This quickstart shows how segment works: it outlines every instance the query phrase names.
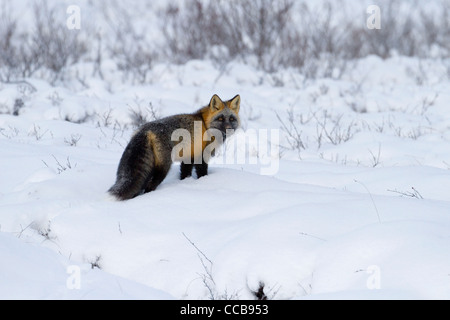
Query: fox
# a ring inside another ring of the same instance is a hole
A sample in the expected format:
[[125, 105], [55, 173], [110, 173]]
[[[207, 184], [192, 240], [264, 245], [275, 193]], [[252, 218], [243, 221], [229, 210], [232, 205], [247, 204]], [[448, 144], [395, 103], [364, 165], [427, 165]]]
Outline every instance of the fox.
[[[183, 180], [191, 176], [194, 168], [198, 179], [207, 175], [210, 156], [214, 156], [215, 148], [209, 156], [205, 149], [214, 142], [216, 147], [220, 146], [228, 136], [240, 127], [240, 119], [239, 115], [241, 98], [237, 95], [229, 101], [223, 101], [216, 93], [206, 106], [193, 113], [173, 115], [165, 118], [146, 123], [135, 132], [125, 149], [120, 160], [116, 174], [116, 182], [107, 192], [120, 201], [130, 200], [140, 195], [154, 191], [165, 179], [174, 161], [181, 162], [180, 169], [180, 179]], [[179, 129], [186, 130], [190, 135], [191, 141], [173, 141], [174, 132]], [[190, 148], [190, 154], [183, 149], [175, 157], [173, 150], [181, 143], [187, 143]], [[208, 132], [215, 132], [219, 134], [211, 136]], [[195, 141], [201, 141], [201, 146], [195, 143]]]

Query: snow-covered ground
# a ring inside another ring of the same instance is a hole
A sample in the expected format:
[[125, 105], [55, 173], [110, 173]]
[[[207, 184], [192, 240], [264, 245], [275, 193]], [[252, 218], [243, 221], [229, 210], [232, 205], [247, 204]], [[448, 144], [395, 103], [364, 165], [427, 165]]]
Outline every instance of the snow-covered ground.
[[[144, 85], [127, 85], [106, 60], [103, 65], [104, 79], [86, 77], [55, 86], [36, 78], [16, 83], [0, 83], [0, 299], [255, 299], [254, 293], [262, 286], [269, 299], [450, 299], [450, 113], [449, 69], [442, 60], [393, 57], [386, 60], [371, 55], [352, 64], [341, 78], [307, 79], [291, 69], [269, 75], [237, 61], [220, 70], [209, 61], [191, 61], [184, 65], [156, 64], [150, 73], [151, 82]], [[240, 93], [243, 132], [235, 135], [213, 161], [207, 178], [178, 181], [179, 164], [174, 164], [167, 178], [156, 191], [125, 202], [114, 201], [105, 191], [115, 182], [115, 173], [122, 153], [134, 130], [133, 113], [148, 119], [193, 111], [207, 104], [214, 93], [226, 100]], [[272, 149], [241, 139], [248, 132], [256, 133], [259, 143], [267, 132]], [[235, 147], [245, 153], [245, 163], [226, 161]], [[88, 62], [76, 67], [90, 75], [91, 66]], [[262, 174], [268, 167], [275, 168], [272, 175]]]
[[[207, 62], [194, 61], [182, 66], [168, 68], [156, 83], [143, 86], [122, 86], [116, 83], [113, 90], [104, 90], [106, 84], [93, 79], [89, 89], [71, 90], [28, 79], [37, 91], [27, 89], [28, 84], [3, 84], [0, 91], [0, 102], [4, 108], [12, 107], [16, 98], [25, 101], [18, 115], [0, 114], [1, 135], [0, 230], [1, 283], [0, 298], [113, 298], [196, 299], [223, 298], [250, 298], [262, 283], [267, 295], [273, 299], [333, 298], [450, 298], [450, 196], [449, 102], [448, 82], [439, 71], [440, 64], [430, 60], [426, 84], [417, 85], [407, 72], [417, 61], [404, 58], [393, 58], [386, 61], [371, 57], [360, 61], [355, 69], [341, 80], [323, 79], [303, 86], [287, 81], [284, 87], [274, 87], [266, 76], [246, 66], [235, 64], [223, 76]], [[126, 202], [113, 201], [105, 192], [115, 181], [115, 172], [122, 152], [132, 132], [130, 110], [139, 107], [145, 115], [149, 102], [160, 116], [193, 111], [207, 103], [214, 92], [227, 99], [238, 93], [242, 96], [241, 110], [244, 129], [282, 129], [276, 114], [287, 124], [287, 109], [297, 118], [304, 146], [299, 152], [290, 150], [285, 131], [280, 130], [281, 158], [270, 158], [279, 166], [276, 174], [267, 176], [259, 174], [267, 162], [255, 146], [246, 145], [247, 161], [243, 164], [221, 164], [218, 157], [211, 166], [210, 175], [202, 179], [178, 180], [178, 165], [174, 165], [168, 177], [156, 191]], [[350, 133], [347, 139], [333, 143], [329, 140], [336, 132]], [[87, 122], [77, 124], [63, 119], [79, 120], [89, 114]], [[351, 98], [364, 110], [351, 109]]]

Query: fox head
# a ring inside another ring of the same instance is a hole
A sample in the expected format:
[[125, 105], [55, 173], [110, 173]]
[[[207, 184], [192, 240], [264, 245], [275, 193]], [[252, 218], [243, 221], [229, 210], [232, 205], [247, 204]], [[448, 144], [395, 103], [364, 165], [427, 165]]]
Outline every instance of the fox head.
[[240, 124], [239, 112], [240, 108], [240, 96], [238, 95], [228, 101], [223, 102], [218, 95], [214, 95], [211, 100], [209, 106], [209, 128], [214, 129], [221, 131], [224, 138], [226, 138], [227, 131], [232, 133], [235, 130], [239, 128]]

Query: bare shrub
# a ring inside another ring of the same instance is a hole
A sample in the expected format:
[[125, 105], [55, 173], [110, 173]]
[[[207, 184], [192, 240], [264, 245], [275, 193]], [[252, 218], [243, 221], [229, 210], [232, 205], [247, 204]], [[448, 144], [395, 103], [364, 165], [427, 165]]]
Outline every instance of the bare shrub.
[[373, 54], [385, 59], [395, 53], [408, 56], [428, 57], [431, 53], [431, 48], [438, 47], [441, 55], [448, 56], [450, 47], [450, 9], [445, 1], [440, 1], [438, 11], [428, 11], [422, 6], [416, 6], [404, 0], [380, 1], [384, 28], [377, 30], [368, 30], [362, 18], [359, 24], [339, 12], [334, 3], [328, 2], [315, 6], [290, 0], [231, 0], [227, 1], [196, 0], [168, 5], [162, 14], [164, 18], [162, 28], [166, 41], [164, 52], [165, 56], [175, 63], [184, 63], [189, 60], [211, 58], [223, 65], [237, 58], [250, 63], [253, 57], [258, 67], [271, 73], [281, 68], [295, 68], [303, 72], [306, 78], [327, 77], [340, 77], [347, 67], [349, 61]]
[[70, 146], [76, 147], [79, 141], [82, 137], [80, 134], [71, 134], [70, 138], [64, 138], [64, 143]]
[[361, 131], [355, 120], [353, 120], [347, 123], [343, 120], [344, 114], [336, 115], [330, 114], [327, 110], [323, 110], [318, 116], [316, 112], [312, 115], [316, 123], [316, 131], [317, 135], [316, 137], [319, 149], [321, 147], [323, 142], [328, 142], [334, 145], [338, 145], [342, 143], [346, 142], [353, 138], [355, 134]]
[[[409, 56], [414, 55], [417, 51], [417, 39], [412, 36], [414, 25], [411, 14], [399, 14], [400, 11], [404, 2], [400, 1], [390, 1], [388, 2], [384, 2], [381, 6], [383, 20], [382, 21], [383, 25], [388, 26], [375, 31], [364, 28], [363, 30], [365, 39], [367, 44], [366, 50], [367, 54], [376, 54], [384, 59], [389, 57], [394, 50], [398, 52]], [[407, 8], [406, 10], [411, 10], [411, 8]]]
[[[60, 174], [67, 170], [69, 170], [74, 168], [78, 165], [75, 163], [76, 164], [71, 163], [70, 159], [71, 158], [67, 157], [66, 162], [62, 164], [53, 154], [52, 156], [56, 163], [56, 168], [57, 174]], [[50, 168], [50, 166], [43, 160], [41, 160], [47, 168]]]
[[9, 10], [5, 7], [5, 3], [2, 3], [0, 18], [0, 59], [1, 65], [5, 67], [1, 69], [2, 72], [0, 76], [3, 81], [8, 81], [14, 73], [16, 68], [15, 57], [14, 57], [16, 53], [12, 44], [12, 39], [16, 32], [17, 25], [17, 21], [12, 18]]
[[283, 120], [281, 116], [276, 112], [276, 116], [281, 125], [282, 130], [284, 131], [287, 136], [287, 141], [291, 150], [297, 151], [299, 157], [302, 150], [306, 149], [305, 145], [303, 141], [302, 132], [300, 128], [300, 124], [302, 124], [301, 119], [299, 122], [292, 109], [287, 111], [287, 119]]
[[[210, 15], [203, 17], [203, 2], [198, 0], [193, 0], [191, 5], [185, 8], [175, 4], [169, 4], [164, 12], [165, 20], [161, 21], [162, 27], [162, 31], [166, 40], [166, 54], [174, 63], [184, 63], [192, 59], [203, 59], [206, 55], [206, 49], [208, 45], [207, 32], [211, 29], [204, 27], [205, 23], [205, 19], [208, 19]], [[218, 41], [208, 44], [212, 46]], [[217, 34], [217, 41], [220, 37], [220, 34]], [[191, 22], [196, 21], [196, 23]]]
[[[315, 141], [317, 145], [317, 149], [321, 149], [326, 144], [337, 145], [342, 144], [352, 139], [358, 133], [364, 130], [364, 124], [354, 119], [345, 119], [343, 114], [334, 114], [325, 109], [298, 114], [294, 113], [293, 109], [287, 110], [287, 116], [285, 119], [276, 112], [276, 116], [286, 137], [288, 145], [287, 149], [296, 151], [301, 159], [301, 152], [309, 147], [311, 141]], [[312, 132], [312, 129], [315, 129], [315, 136], [309, 136], [303, 132], [303, 128], [309, 129], [305, 132]]]
[[34, 72], [42, 66], [35, 52], [31, 49], [28, 41], [29, 35], [21, 32], [17, 29], [19, 24], [17, 19], [12, 12], [11, 8], [3, 1], [0, 13], [0, 81], [9, 83], [18, 79], [31, 76]]
[[49, 131], [47, 128], [44, 132], [39, 125], [34, 124], [33, 127], [33, 129], [27, 134], [30, 136], [31, 136], [35, 137], [36, 141], [40, 141]]
[[[31, 30], [24, 29], [18, 15], [13, 12], [11, 2], [0, 1], [0, 81], [10, 83], [32, 77], [43, 78], [54, 84], [75, 78], [85, 87], [89, 87], [84, 75], [70, 74], [76, 71], [74, 65], [82, 61], [89, 61], [92, 65], [92, 76], [104, 79], [102, 64], [108, 60], [115, 63], [124, 80], [133, 84], [142, 84], [152, 82], [152, 68], [157, 62], [182, 64], [194, 59], [208, 59], [214, 62], [224, 71], [229, 62], [237, 60], [252, 65], [273, 75], [281, 69], [291, 69], [302, 74], [305, 80], [323, 77], [340, 78], [356, 59], [370, 55], [376, 55], [384, 59], [397, 55], [442, 59], [444, 63], [450, 56], [450, 7], [447, 0], [438, 0], [428, 7], [404, 0], [380, 0], [378, 4], [382, 12], [382, 29], [370, 31], [365, 25], [366, 14], [361, 11], [361, 20], [353, 21], [344, 11], [353, 9], [331, 1], [315, 3], [291, 0], [189, 0], [170, 2], [159, 13], [157, 17], [163, 37], [160, 42], [152, 37], [148, 25], [134, 19], [134, 12], [125, 3], [111, 0], [103, 12], [110, 29], [105, 33], [91, 31], [88, 24], [83, 24], [83, 31], [68, 30], [65, 24], [66, 13], [62, 11], [63, 6], [44, 0], [33, 0]], [[284, 81], [272, 75], [275, 85], [284, 86]]]
[[417, 189], [413, 187], [411, 187], [411, 190], [413, 191], [400, 191], [396, 189], [392, 190], [389, 189], [386, 191], [398, 194], [402, 197], [404, 196], [419, 199], [424, 199], [423, 197]]
[[257, 65], [266, 71], [274, 71], [276, 66], [286, 63], [286, 58], [290, 56], [283, 50], [290, 48], [298, 39], [294, 33], [295, 29], [291, 28], [291, 17], [294, 0], [252, 0], [210, 1], [194, 0], [184, 5], [170, 4], [163, 14], [165, 18], [162, 30], [166, 39], [167, 50], [166, 55], [178, 63], [183, 63], [191, 59], [203, 59], [209, 57], [217, 61], [227, 62], [236, 58], [246, 59], [251, 56], [256, 57]]
[[265, 285], [263, 282], [260, 282], [257, 290], [253, 291], [252, 292], [252, 293], [256, 299], [261, 301], [268, 300], [268, 298], [265, 292], [264, 293]]
[[[237, 8], [233, 10], [237, 15], [241, 11], [243, 16], [234, 18], [241, 20], [244, 33], [242, 37], [250, 39], [247, 49], [249, 53], [257, 58], [258, 66], [266, 71], [273, 72], [281, 65], [287, 66], [289, 63], [286, 58], [285, 54], [288, 48], [294, 49], [298, 48], [292, 48], [296, 40], [300, 40], [292, 27], [292, 9], [294, 5], [294, 0], [247, 0], [239, 1], [239, 7], [235, 1], [232, 6]], [[234, 22], [230, 20], [230, 25]]]
[[208, 298], [211, 300], [236, 300], [240, 297], [238, 292], [232, 293], [234, 294], [229, 294], [226, 290], [222, 293], [219, 292], [216, 285], [213, 274], [213, 263], [205, 254], [205, 253], [200, 250], [195, 243], [191, 241], [183, 231], [183, 235], [193, 248], [197, 251], [197, 255], [202, 265], [204, 273], [199, 273], [200, 280], [201, 279], [204, 286], [208, 292]]
[[[113, 13], [105, 13], [105, 17], [112, 31], [113, 38], [108, 41], [106, 47], [110, 55], [123, 75], [124, 80], [130, 81], [134, 84], [136, 83], [143, 84], [150, 81], [149, 75], [158, 56], [158, 52], [155, 45], [146, 37], [146, 30], [137, 26], [134, 22], [127, 9], [119, 2], [113, 0], [111, 8]], [[97, 60], [102, 59], [101, 55], [101, 51], [97, 51]], [[101, 47], [101, 38], [97, 35], [98, 46]]]
[[429, 10], [427, 6], [419, 6], [411, 2], [399, 0], [392, 1], [383, 1], [381, 4], [383, 23], [386, 27], [375, 32], [365, 29], [363, 31], [367, 46], [364, 50], [364, 54], [375, 54], [383, 58], [389, 58], [394, 52], [401, 55], [426, 58], [431, 57], [437, 53], [432, 52], [434, 47], [439, 49], [437, 54], [442, 57], [448, 57], [450, 48], [449, 44], [450, 38], [450, 8], [447, 1], [443, 0], [436, 3], [436, 8]]
[[50, 72], [49, 79], [52, 84], [55, 84], [58, 80], [62, 81], [66, 80], [66, 71], [67, 67], [76, 63], [88, 52], [88, 47], [86, 42], [81, 39], [78, 32], [73, 32], [64, 26], [66, 25], [56, 18], [58, 14], [55, 8], [50, 8], [46, 1], [34, 3], [34, 26], [35, 30], [31, 38], [33, 51], [35, 49], [35, 55], [41, 59], [43, 66]]
[[134, 106], [130, 106], [129, 110], [129, 114], [134, 128], [138, 128], [147, 123], [156, 120], [160, 118], [159, 112], [150, 101], [147, 107], [140, 107], [143, 101], [136, 97], [135, 96], [134, 102]]
[[10, 8], [3, 3], [0, 18], [0, 80], [4, 82], [12, 82], [32, 76], [39, 70], [44, 71], [43, 76], [53, 84], [57, 82], [66, 80], [68, 67], [80, 61], [83, 56], [88, 52], [88, 46], [86, 41], [82, 40], [79, 33], [68, 30], [65, 26], [64, 20], [59, 20], [56, 18], [62, 15], [53, 7], [50, 8], [46, 0], [38, 1], [33, 4], [33, 31], [25, 30], [19, 30], [19, 24], [17, 18], [15, 18]]

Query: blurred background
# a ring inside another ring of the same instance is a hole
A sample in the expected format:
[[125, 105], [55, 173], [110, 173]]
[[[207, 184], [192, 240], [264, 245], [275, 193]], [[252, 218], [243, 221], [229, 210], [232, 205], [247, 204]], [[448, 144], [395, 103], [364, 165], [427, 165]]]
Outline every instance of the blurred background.
[[[113, 74], [121, 76], [121, 81], [132, 84], [143, 84], [158, 81], [150, 71], [156, 63], [181, 64], [191, 60], [211, 60], [219, 69], [234, 61], [243, 62], [270, 74], [283, 69], [292, 69], [299, 72], [307, 79], [325, 77], [340, 78], [355, 60], [370, 55], [375, 55], [384, 59], [398, 55], [411, 57], [441, 59], [450, 74], [450, 1], [443, 0], [423, 1], [398, 0], [377, 2], [381, 12], [381, 30], [367, 29], [367, 8], [371, 3], [367, 1], [228, 0], [148, 1], [92, 1], [0, 0], [0, 81], [9, 82], [31, 77], [43, 79], [53, 84], [60, 84], [75, 79], [82, 83], [84, 79], [95, 77], [103, 79]], [[71, 30], [66, 27], [70, 15], [66, 10], [71, 4], [80, 7], [80, 28]]]

